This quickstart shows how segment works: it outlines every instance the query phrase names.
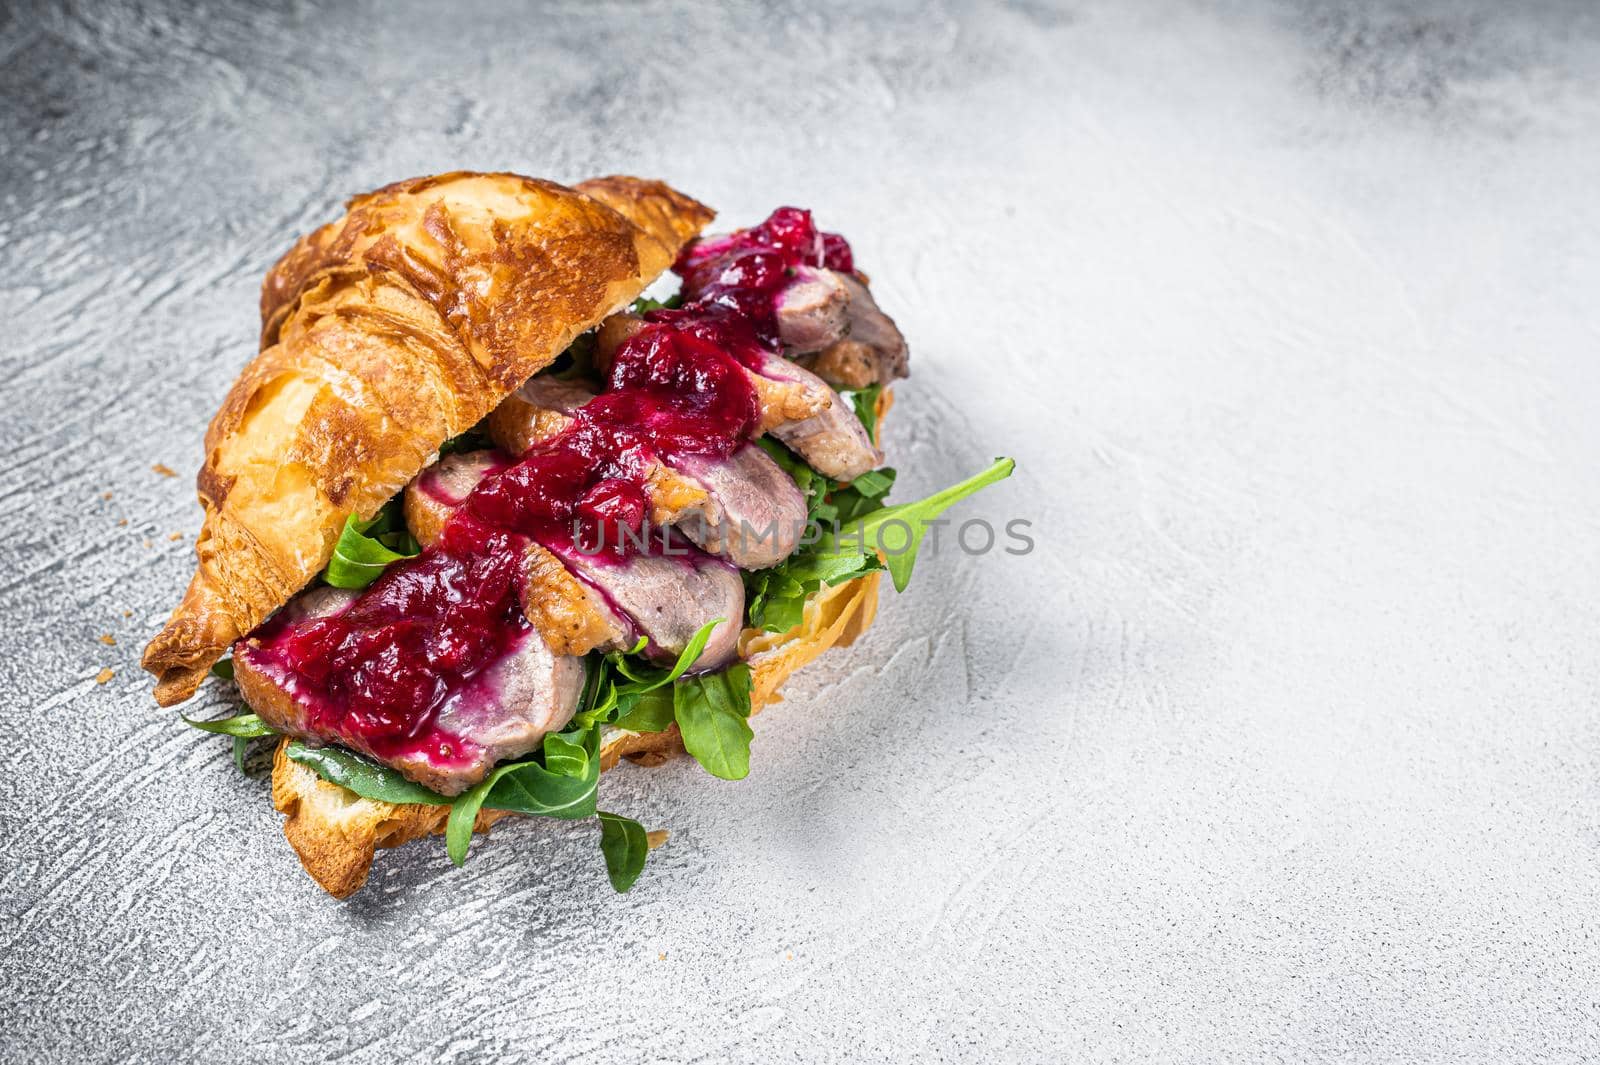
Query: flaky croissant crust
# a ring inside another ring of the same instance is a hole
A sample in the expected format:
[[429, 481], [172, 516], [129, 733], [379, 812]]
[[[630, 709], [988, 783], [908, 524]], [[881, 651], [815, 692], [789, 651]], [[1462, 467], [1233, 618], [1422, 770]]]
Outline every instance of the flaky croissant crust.
[[157, 676], [156, 701], [167, 706], [190, 697], [220, 654], [305, 586], [327, 562], [347, 514], [368, 518], [426, 464], [444, 440], [469, 428], [585, 331], [639, 295], [714, 215], [709, 209], [661, 183], [626, 177], [601, 178], [572, 188], [511, 174], [453, 173], [401, 182], [351, 200], [344, 217], [300, 239], [268, 274], [262, 291], [262, 350], [235, 382], [205, 435], [206, 456], [196, 484], [206, 517], [196, 547], [198, 566], [183, 600], [145, 652], [142, 665]]

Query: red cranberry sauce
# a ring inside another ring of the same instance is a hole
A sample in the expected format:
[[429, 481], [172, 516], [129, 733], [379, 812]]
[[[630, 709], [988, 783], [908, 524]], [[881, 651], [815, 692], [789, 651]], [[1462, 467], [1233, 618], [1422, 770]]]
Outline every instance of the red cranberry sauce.
[[530, 627], [522, 608], [522, 557], [529, 541], [541, 542], [563, 556], [580, 545], [604, 544], [613, 552], [636, 550], [640, 538], [619, 535], [640, 529], [649, 510], [646, 483], [652, 459], [727, 458], [759, 432], [759, 405], [745, 373], [777, 350], [772, 301], [798, 266], [852, 269], [851, 251], [841, 236], [817, 232], [808, 211], [785, 206], [756, 227], [691, 245], [673, 267], [683, 278], [684, 307], [647, 313], [649, 324], [618, 348], [603, 393], [578, 410], [564, 432], [483, 479], [447, 524], [440, 540], [414, 560], [394, 564], [346, 610], [333, 616], [295, 620], [285, 610], [247, 639], [275, 665], [306, 712], [308, 727], [322, 737], [339, 737], [386, 760], [412, 753], [447, 760], [476, 746], [434, 726], [440, 705], [504, 655]]
[[[817, 231], [809, 211], [793, 207], [781, 207], [758, 226], [688, 246], [672, 268], [683, 277], [684, 312], [694, 313], [697, 305], [712, 304], [724, 307], [742, 316], [771, 347], [775, 334], [772, 301], [799, 266], [822, 267], [848, 273], [854, 270], [851, 247], [841, 235]], [[673, 312], [655, 312], [647, 317], [658, 321]]]

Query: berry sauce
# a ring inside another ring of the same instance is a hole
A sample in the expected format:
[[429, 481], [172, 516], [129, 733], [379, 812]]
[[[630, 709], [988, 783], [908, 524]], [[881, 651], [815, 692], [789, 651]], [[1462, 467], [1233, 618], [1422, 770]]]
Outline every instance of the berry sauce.
[[604, 544], [612, 552], [635, 550], [641, 538], [619, 535], [640, 530], [650, 509], [645, 483], [652, 459], [725, 458], [759, 433], [760, 405], [746, 374], [778, 349], [773, 301], [800, 266], [853, 270], [851, 248], [841, 236], [816, 230], [809, 211], [783, 206], [757, 226], [686, 247], [672, 269], [682, 277], [683, 306], [647, 312], [647, 325], [618, 348], [603, 393], [576, 411], [569, 427], [483, 479], [447, 523], [439, 540], [415, 559], [393, 564], [344, 611], [310, 619], [283, 610], [235, 647], [236, 652], [270, 671], [296, 697], [308, 733], [345, 742], [385, 760], [418, 755], [436, 765], [471, 759], [477, 745], [434, 726], [439, 707], [518, 644], [531, 628], [523, 612], [522, 558], [530, 540], [563, 554], [580, 545]]

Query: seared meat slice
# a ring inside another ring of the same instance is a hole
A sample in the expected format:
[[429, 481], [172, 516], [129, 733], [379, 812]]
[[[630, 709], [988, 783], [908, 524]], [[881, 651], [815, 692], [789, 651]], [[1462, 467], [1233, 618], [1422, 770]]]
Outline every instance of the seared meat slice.
[[406, 489], [403, 498], [404, 517], [409, 531], [424, 546], [432, 544], [441, 534], [444, 523], [484, 477], [511, 464], [509, 458], [498, 451], [486, 450], [455, 453], [443, 456], [422, 471]]
[[[527, 547], [523, 595], [524, 611], [548, 644], [562, 654], [580, 655], [596, 649], [604, 651], [629, 650], [642, 634], [650, 640], [646, 654], [672, 662], [699, 628], [714, 618], [725, 618], [694, 665], [698, 669], [716, 668], [730, 659], [743, 621], [744, 591], [738, 571], [678, 540], [671, 540], [672, 554], [663, 553], [663, 530], [650, 534], [645, 552], [618, 560], [607, 554], [591, 555], [571, 548], [556, 553], [536, 543]], [[405, 511], [414, 536], [425, 546], [433, 542], [453, 512], [495, 464], [479, 452], [447, 457], [421, 473], [406, 490]], [[799, 496], [791, 480], [773, 464], [793, 495]], [[453, 458], [449, 471], [439, 472]]]
[[908, 374], [906, 342], [894, 323], [877, 305], [862, 277], [820, 268], [802, 267], [774, 301], [774, 312], [786, 354], [807, 366], [835, 388], [859, 389], [875, 383], [885, 385]]
[[796, 363], [808, 369], [836, 389], [857, 390], [879, 383], [879, 358], [876, 349], [852, 339], [846, 338], [834, 342], [821, 352], [796, 357]]
[[684, 515], [676, 526], [705, 551], [725, 558], [744, 569], [761, 569], [777, 564], [793, 553], [804, 530], [807, 514], [806, 502], [792, 478], [760, 448], [749, 443], [725, 460], [696, 459], [679, 462], [679, 469], [703, 485], [709, 494], [705, 505]]
[[611, 361], [616, 351], [623, 343], [648, 325], [644, 318], [627, 312], [620, 312], [605, 319], [601, 324], [596, 334], [595, 365], [603, 377], [609, 374]]
[[[762, 351], [763, 362], [759, 372], [746, 370], [762, 406], [762, 427], [799, 454], [818, 471], [838, 480], [849, 480], [881, 464], [882, 458], [848, 404], [815, 373], [781, 356]], [[602, 325], [596, 358], [602, 367], [607, 366], [621, 341], [644, 326], [642, 320], [618, 314]]]
[[[549, 645], [559, 654], [582, 655], [597, 649], [604, 651], [627, 650], [636, 640], [631, 623], [616, 612], [597, 589], [573, 576], [558, 559], [542, 546], [532, 542], [525, 548], [524, 612]], [[447, 455], [418, 475], [404, 493], [404, 512], [409, 530], [423, 547], [431, 546], [441, 535], [445, 524], [483, 478], [510, 461], [497, 451], [484, 451]]]
[[[748, 444], [726, 460], [692, 459], [678, 461], [676, 471], [661, 467], [651, 476], [652, 519], [659, 525], [674, 524], [705, 551], [727, 558], [742, 569], [758, 569], [773, 565], [792, 554], [805, 527], [805, 502], [791, 478], [759, 448]], [[561, 428], [553, 419], [564, 419], [594, 395], [582, 386], [557, 381], [543, 386], [536, 377], [491, 415], [491, 432], [499, 443], [525, 448], [543, 437], [546, 430]]]
[[512, 455], [521, 456], [534, 444], [554, 436], [569, 424], [571, 413], [595, 397], [595, 393], [588, 387], [577, 381], [565, 381], [545, 375], [536, 375], [505, 399], [489, 416], [489, 434], [496, 444]]
[[[585, 384], [535, 376], [500, 404], [489, 416], [489, 433], [495, 443], [512, 455], [522, 455], [533, 445], [557, 434], [570, 423], [572, 412], [595, 397], [595, 393]], [[648, 474], [648, 482], [652, 523], [659, 526], [670, 524], [683, 512], [696, 510], [706, 502], [706, 490], [660, 463], [653, 463]]]
[[620, 562], [605, 555], [588, 555], [578, 551], [562, 552], [561, 561], [590, 585], [599, 589], [614, 607], [633, 622], [638, 634], [650, 640], [644, 654], [664, 664], [674, 661], [699, 629], [714, 618], [723, 618], [692, 667], [696, 671], [714, 670], [733, 660], [743, 622], [744, 608], [744, 583], [735, 566], [702, 552], [676, 537], [664, 545], [653, 535], [650, 554], [635, 554]]
[[[581, 659], [554, 654], [534, 629], [528, 629], [514, 640], [505, 654], [449, 694], [435, 713], [423, 741], [390, 747], [368, 739], [362, 731], [339, 727], [342, 708], [318, 705], [304, 687], [275, 654], [271, 636], [245, 638], [234, 649], [235, 677], [246, 700], [262, 720], [276, 729], [310, 741], [338, 743], [386, 762], [408, 778], [445, 795], [456, 795], [482, 780], [494, 763], [536, 750], [546, 733], [564, 728], [574, 713], [585, 676]], [[319, 586], [300, 595], [283, 608], [290, 623], [341, 615], [357, 600], [358, 592]]]
[[861, 278], [840, 272], [837, 277], [850, 295], [848, 340], [869, 346], [877, 356], [877, 384], [887, 385], [896, 379], [908, 376], [908, 351], [905, 339], [893, 321], [878, 307], [867, 286]]
[[773, 309], [779, 336], [789, 354], [798, 355], [820, 351], [846, 335], [850, 327], [851, 294], [835, 271], [803, 266], [796, 269], [793, 277], [774, 298]]
[[808, 418], [779, 424], [769, 429], [772, 435], [798, 454], [817, 471], [837, 480], [848, 481], [878, 466], [883, 460], [851, 406], [810, 371], [781, 357], [771, 356], [763, 368], [764, 374], [782, 381], [794, 382], [824, 391], [831, 401], [825, 408]]
[[[761, 410], [763, 431], [783, 422], [804, 419], [820, 412], [828, 406], [829, 396], [826, 386], [819, 380], [806, 381], [784, 380], [771, 375], [753, 372], [746, 368], [745, 373], [757, 396]], [[605, 320], [599, 330], [595, 353], [596, 366], [603, 375], [609, 373], [611, 363], [618, 346], [648, 324], [641, 318], [626, 314], [617, 314]]]

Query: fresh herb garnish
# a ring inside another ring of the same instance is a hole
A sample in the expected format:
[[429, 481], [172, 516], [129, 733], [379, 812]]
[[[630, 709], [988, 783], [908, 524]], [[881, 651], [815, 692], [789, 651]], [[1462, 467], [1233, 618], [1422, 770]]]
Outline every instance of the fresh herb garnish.
[[619, 893], [626, 893], [637, 880], [643, 869], [649, 849], [647, 833], [638, 822], [620, 815], [599, 811], [598, 816], [601, 827], [600, 845], [612, 887]]
[[[1009, 477], [1015, 468], [1014, 460], [1002, 457], [995, 460], [987, 469], [921, 500], [886, 506], [843, 525], [837, 532], [826, 535], [805, 554], [819, 563], [876, 550], [881, 551], [896, 590], [903, 591], [908, 584], [927, 524], [955, 504], [989, 485]], [[892, 524], [906, 528], [906, 538], [897, 545], [884, 533]]]
[[288, 744], [285, 753], [288, 758], [312, 769], [325, 780], [343, 787], [361, 797], [396, 804], [416, 803], [447, 806], [452, 800], [406, 778], [397, 771], [364, 756], [338, 746], [312, 747], [295, 738]]
[[246, 739], [276, 734], [276, 730], [270, 727], [255, 714], [246, 712], [224, 718], [211, 720], [199, 720], [180, 715], [181, 719], [188, 725], [209, 733], [225, 735]]
[[683, 678], [673, 688], [674, 715], [687, 751], [712, 775], [729, 780], [743, 779], [749, 772], [750, 743], [754, 735], [747, 721], [751, 713], [751, 673], [748, 664], [738, 662], [717, 673]]
[[851, 402], [858, 417], [872, 439], [877, 440], [877, 406], [882, 386], [876, 384], [851, 392], [843, 393], [844, 397]]
[[823, 586], [832, 586], [887, 568], [898, 592], [907, 586], [927, 524], [954, 504], [1010, 474], [1016, 465], [1010, 458], [1001, 458], [981, 473], [919, 501], [890, 505], [881, 502], [894, 482], [893, 470], [875, 470], [825, 496], [820, 506], [813, 504], [813, 521], [838, 525], [816, 532], [816, 540], [776, 567], [746, 575], [749, 623], [766, 631], [785, 632], [801, 623], [805, 602]]
[[353, 513], [349, 515], [331, 558], [322, 576], [326, 583], [339, 588], [357, 590], [366, 588], [376, 580], [388, 565], [420, 553], [420, 546], [405, 527], [400, 497], [396, 496], [383, 506], [375, 517], [362, 523]]
[[460, 434], [446, 440], [440, 445], [439, 452], [441, 456], [454, 453], [475, 451], [494, 447], [493, 442], [488, 433], [485, 419]]
[[636, 658], [648, 646], [644, 637], [627, 653], [591, 654], [586, 661], [586, 685], [573, 721], [583, 727], [595, 723], [605, 723], [636, 732], [660, 732], [672, 723], [670, 708], [662, 721], [660, 693], [681, 678], [703, 651], [712, 631], [726, 619], [718, 618], [704, 624], [691, 638], [671, 668], [652, 666]]
[[235, 679], [234, 666], [231, 655], [220, 659], [211, 666], [210, 671], [211, 675], [221, 679], [230, 681]]
[[628, 313], [638, 316], [642, 315], [652, 310], [663, 309], [676, 309], [682, 305], [683, 300], [681, 292], [676, 293], [665, 300], [658, 300], [648, 297], [641, 296], [633, 302], [628, 309]]
[[686, 671], [702, 653], [714, 628], [725, 620], [720, 618], [708, 622], [695, 633], [671, 668], [653, 667], [635, 657], [643, 648], [642, 642], [629, 654], [592, 655], [586, 664], [589, 671], [575, 724], [611, 725], [617, 728], [642, 733], [661, 732], [677, 722], [688, 752], [711, 774], [728, 779], [739, 779], [747, 774], [751, 733], [747, 721], [751, 711], [749, 666], [739, 662], [717, 673], [689, 676]]
[[[563, 819], [580, 819], [593, 815], [600, 769], [598, 725], [579, 732], [546, 735], [544, 748], [533, 757], [495, 767], [484, 780], [453, 800], [445, 831], [447, 852], [456, 865], [464, 864], [477, 814], [482, 807]], [[559, 753], [551, 758], [552, 747]]]

